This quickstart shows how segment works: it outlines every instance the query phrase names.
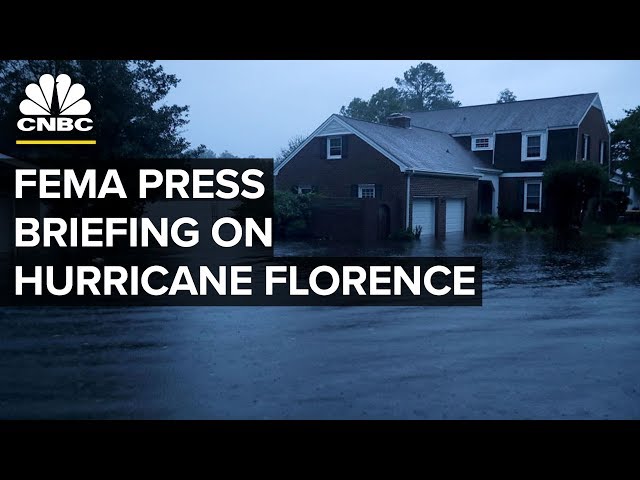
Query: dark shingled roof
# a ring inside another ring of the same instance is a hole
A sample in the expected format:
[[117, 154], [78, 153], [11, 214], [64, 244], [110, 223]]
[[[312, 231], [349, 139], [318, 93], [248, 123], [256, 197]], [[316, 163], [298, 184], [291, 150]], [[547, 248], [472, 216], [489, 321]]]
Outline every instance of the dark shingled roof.
[[542, 130], [552, 127], [562, 127], [577, 126], [592, 103], [597, 98], [597, 93], [591, 93], [567, 96], [527, 100], [501, 104], [480, 105], [425, 112], [405, 112], [411, 117], [412, 125], [453, 134], [491, 134], [495, 132], [514, 130], [529, 131]]
[[377, 145], [388, 156], [401, 162], [407, 169], [426, 172], [460, 175], [480, 175], [473, 167], [488, 168], [493, 168], [479, 159], [476, 155], [462, 147], [455, 139], [446, 133], [420, 128], [401, 128], [358, 120], [340, 115], [335, 115], [340, 119]]

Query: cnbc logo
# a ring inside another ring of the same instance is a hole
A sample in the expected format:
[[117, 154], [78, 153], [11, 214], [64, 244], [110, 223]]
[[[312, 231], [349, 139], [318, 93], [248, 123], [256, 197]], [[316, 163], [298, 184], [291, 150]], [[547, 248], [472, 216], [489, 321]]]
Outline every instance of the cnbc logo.
[[[21, 101], [19, 108], [23, 116], [17, 123], [18, 129], [23, 132], [82, 132], [87, 132], [93, 130], [93, 121], [85, 116], [91, 111], [91, 103], [84, 98], [85, 90], [84, 86], [78, 83], [72, 84], [71, 78], [65, 74], [58, 75], [55, 79], [52, 75], [46, 74], [41, 76], [38, 83], [31, 83], [25, 88], [26, 99]], [[37, 140], [16, 140], [16, 144], [96, 144], [95, 140], [42, 139]]]

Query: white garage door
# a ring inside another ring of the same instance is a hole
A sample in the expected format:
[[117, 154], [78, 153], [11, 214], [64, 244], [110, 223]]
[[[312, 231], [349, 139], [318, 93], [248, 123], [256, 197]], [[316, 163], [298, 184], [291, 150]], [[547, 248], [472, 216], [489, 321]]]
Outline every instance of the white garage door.
[[422, 227], [422, 235], [433, 235], [435, 232], [435, 203], [433, 199], [413, 199], [412, 221], [413, 227], [420, 226]]
[[10, 252], [12, 247], [12, 235], [13, 233], [11, 225], [13, 220], [12, 216], [11, 199], [4, 197], [0, 197], [0, 254], [2, 254]]
[[446, 233], [459, 232], [464, 232], [465, 204], [465, 199], [446, 199]]

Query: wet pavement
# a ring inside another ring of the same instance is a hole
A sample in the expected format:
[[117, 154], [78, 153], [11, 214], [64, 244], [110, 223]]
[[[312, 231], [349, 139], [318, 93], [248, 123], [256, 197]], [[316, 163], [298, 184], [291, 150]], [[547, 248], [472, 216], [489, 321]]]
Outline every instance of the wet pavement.
[[538, 235], [503, 235], [466, 240], [451, 238], [441, 244], [430, 241], [367, 247], [290, 242], [277, 247], [278, 255], [471, 255], [484, 257], [484, 306], [476, 307], [193, 307], [108, 309], [36, 308], [0, 308], [0, 418], [426, 418], [443, 419], [491, 418], [616, 419], [640, 418], [640, 239], [562, 244]]

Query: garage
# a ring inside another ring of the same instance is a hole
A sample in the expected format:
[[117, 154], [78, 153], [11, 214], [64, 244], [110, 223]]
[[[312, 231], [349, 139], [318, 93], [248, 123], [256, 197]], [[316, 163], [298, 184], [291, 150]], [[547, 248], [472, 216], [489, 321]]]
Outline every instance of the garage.
[[464, 232], [465, 206], [465, 199], [446, 199], [446, 233]]
[[414, 229], [418, 226], [422, 226], [422, 235], [435, 235], [435, 203], [434, 199], [421, 199], [413, 198], [412, 221]]

